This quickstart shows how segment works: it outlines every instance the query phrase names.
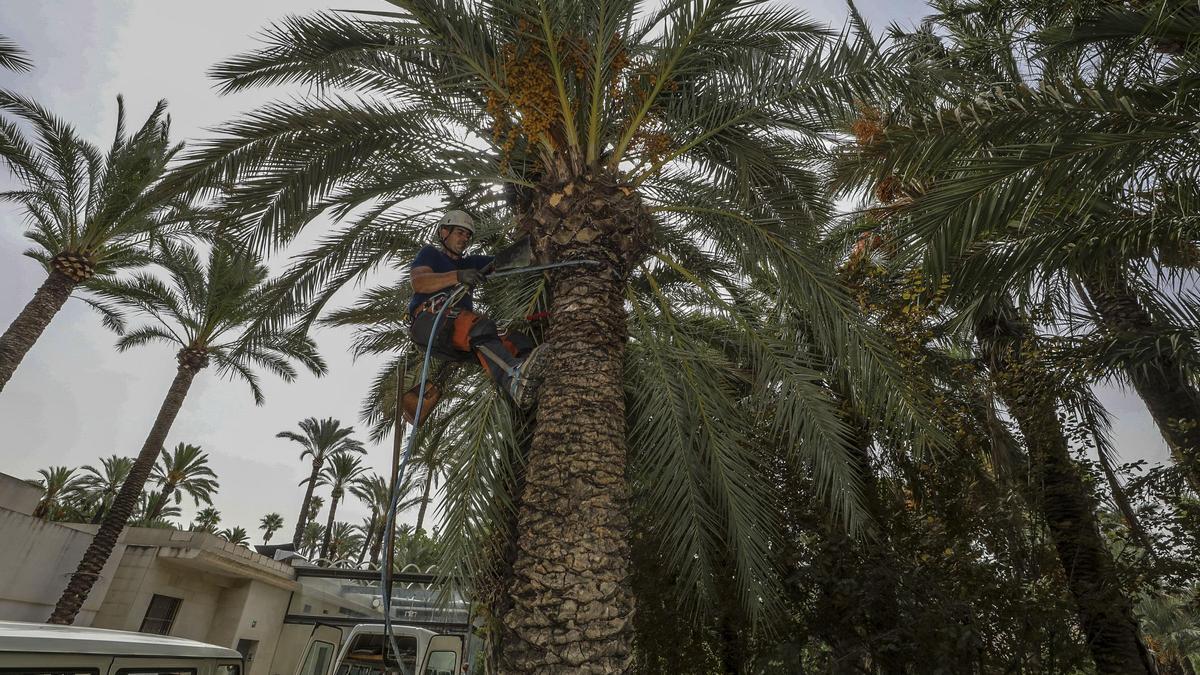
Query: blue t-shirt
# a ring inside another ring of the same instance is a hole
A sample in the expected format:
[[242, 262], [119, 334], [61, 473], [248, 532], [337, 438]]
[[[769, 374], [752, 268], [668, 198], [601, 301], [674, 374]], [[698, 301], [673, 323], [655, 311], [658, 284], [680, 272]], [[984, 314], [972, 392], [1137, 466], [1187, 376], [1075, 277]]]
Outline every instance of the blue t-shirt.
[[[494, 257], [485, 255], [472, 255], [464, 256], [457, 260], [452, 259], [440, 246], [426, 245], [420, 250], [410, 266], [410, 274], [413, 269], [421, 267], [428, 267], [435, 273], [443, 273], [468, 268], [483, 269], [493, 261]], [[414, 293], [407, 309], [411, 314], [415, 308], [429, 298], [433, 293]], [[471, 294], [467, 293], [456, 306], [470, 311], [473, 307]]]

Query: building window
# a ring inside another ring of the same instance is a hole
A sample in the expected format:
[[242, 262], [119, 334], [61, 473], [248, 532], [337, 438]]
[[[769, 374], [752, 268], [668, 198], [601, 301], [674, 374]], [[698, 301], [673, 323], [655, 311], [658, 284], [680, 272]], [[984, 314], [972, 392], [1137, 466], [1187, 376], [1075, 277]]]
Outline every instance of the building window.
[[138, 632], [165, 635], [169, 635], [172, 626], [182, 601], [181, 599], [155, 594], [151, 599], [141, 626]]

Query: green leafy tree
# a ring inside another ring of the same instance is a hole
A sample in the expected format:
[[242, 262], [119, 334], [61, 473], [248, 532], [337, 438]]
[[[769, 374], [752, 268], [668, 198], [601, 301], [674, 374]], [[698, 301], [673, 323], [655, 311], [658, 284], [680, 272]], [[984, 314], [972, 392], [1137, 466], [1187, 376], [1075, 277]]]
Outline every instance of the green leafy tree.
[[[390, 503], [390, 485], [383, 476], [373, 473], [362, 477], [349, 486], [349, 491], [368, 507], [370, 514], [362, 529], [364, 538], [362, 553], [369, 553], [371, 566], [377, 565], [386, 533], [386, 521]], [[413, 472], [407, 472], [404, 481], [398, 488], [397, 507], [396, 511], [397, 515], [420, 503], [420, 497], [415, 496], [416, 482]], [[365, 555], [359, 558], [359, 564], [363, 561]]]
[[288, 439], [300, 444], [304, 448], [299, 459], [309, 458], [311, 462], [311, 471], [309, 477], [300, 483], [307, 486], [297, 519], [297, 526], [293, 535], [292, 544], [298, 551], [306, 524], [313, 519], [321, 504], [313, 504], [313, 491], [317, 484], [319, 475], [328, 458], [336, 453], [366, 453], [365, 447], [357, 440], [353, 438], [354, 428], [342, 426], [340, 421], [329, 417], [321, 420], [309, 417], [299, 422], [300, 432], [286, 431], [277, 432], [276, 437]]
[[80, 488], [85, 496], [85, 501], [92, 512], [91, 523], [99, 523], [105, 512], [109, 509], [123, 482], [128, 476], [133, 464], [132, 458], [114, 455], [100, 460], [100, 469], [88, 464], [81, 467]]
[[177, 373], [132, 469], [52, 614], [50, 622], [71, 624], [108, 558], [163, 448], [163, 444], [197, 374], [214, 362], [220, 374], [241, 377], [249, 386], [257, 403], [264, 401], [254, 367], [265, 368], [288, 382], [298, 375], [292, 362], [298, 362], [319, 376], [325, 369], [310, 339], [270, 328], [268, 319], [276, 310], [275, 293], [266, 269], [253, 256], [221, 246], [214, 246], [205, 262], [191, 249], [166, 245], [156, 260], [170, 278], [170, 284], [148, 273], [97, 284], [93, 291], [104, 301], [145, 315], [151, 322], [125, 333], [117, 343], [121, 351], [153, 342], [164, 342], [176, 348]]
[[221, 520], [221, 515], [219, 511], [212, 507], [208, 507], [198, 510], [193, 520], [193, 529], [206, 532], [213, 533], [217, 533], [217, 527]]
[[302, 537], [300, 550], [310, 559], [315, 558], [320, 545], [324, 537], [324, 527], [317, 522], [309, 522], [306, 526]]
[[[32, 101], [9, 92], [0, 92], [0, 149], [0, 158], [22, 185], [2, 194], [0, 198], [20, 205], [30, 223], [26, 236], [35, 246], [25, 254], [43, 264], [49, 276], [0, 338], [0, 391], [7, 384], [20, 362], [78, 286], [113, 278], [114, 273], [148, 263], [148, 247], [157, 239], [189, 227], [189, 210], [178, 208], [166, 192], [154, 190], [180, 145], [171, 146], [165, 100], [159, 103], [143, 125], [132, 134], [126, 133], [124, 102], [118, 97], [118, 123], [115, 141], [108, 154], [80, 138], [72, 127]], [[20, 119], [32, 126], [32, 135], [25, 134], [11, 117]], [[99, 306], [106, 324], [116, 327], [116, 319]]]
[[356, 556], [364, 541], [362, 535], [358, 534], [356, 526], [343, 522], [330, 523], [326, 537], [323, 558], [328, 558], [331, 564], [343, 563]]
[[356, 483], [367, 470], [361, 463], [361, 458], [354, 454], [339, 452], [330, 455], [317, 478], [316, 486], [330, 486], [330, 508], [325, 529], [325, 534], [321, 549], [320, 558], [329, 561], [330, 541], [333, 534], [337, 509], [348, 488]]
[[43, 493], [33, 513], [34, 517], [42, 518], [50, 520], [58, 520], [65, 512], [67, 503], [76, 497], [81, 488], [80, 477], [75, 475], [76, 469], [63, 466], [53, 466], [48, 469], [39, 469], [38, 474], [42, 477], [28, 481], [32, 484], [42, 489]]
[[282, 516], [278, 513], [273, 512], [267, 514], [260, 519], [259, 529], [264, 530], [263, 543], [267, 544], [275, 532], [283, 527], [284, 521]]
[[157, 491], [150, 491], [139, 494], [137, 505], [131, 513], [127, 524], [131, 526], [171, 529], [177, 528], [176, 524], [168, 519], [180, 517], [181, 513], [180, 507], [169, 503], [169, 496]]
[[[199, 446], [181, 443], [171, 451], [163, 449], [161, 459], [154, 467], [152, 478], [160, 487], [160, 492], [166, 498], [160, 503], [164, 504], [171, 498], [177, 506], [181, 501], [184, 493], [190, 495], [198, 508], [202, 502], [210, 506], [212, 497], [219, 487], [215, 474], [207, 465], [209, 459]], [[153, 512], [151, 519], [159, 514]]]

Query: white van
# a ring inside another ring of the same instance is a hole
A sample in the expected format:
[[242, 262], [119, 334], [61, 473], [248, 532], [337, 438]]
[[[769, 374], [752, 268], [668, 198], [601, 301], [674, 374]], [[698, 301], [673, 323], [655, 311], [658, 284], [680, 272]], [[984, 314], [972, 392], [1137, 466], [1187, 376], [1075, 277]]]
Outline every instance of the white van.
[[297, 675], [459, 675], [464, 661], [464, 639], [457, 635], [437, 634], [429, 630], [412, 626], [396, 625], [392, 626], [396, 647], [401, 651], [398, 659], [394, 655], [381, 624], [359, 624], [348, 628], [343, 635], [341, 629], [328, 626], [317, 627], [310, 635], [303, 657], [296, 670]]
[[113, 630], [7, 621], [0, 621], [0, 671], [8, 675], [38, 675], [50, 673], [57, 675], [241, 675], [243, 667], [242, 655], [232, 649], [180, 638]]

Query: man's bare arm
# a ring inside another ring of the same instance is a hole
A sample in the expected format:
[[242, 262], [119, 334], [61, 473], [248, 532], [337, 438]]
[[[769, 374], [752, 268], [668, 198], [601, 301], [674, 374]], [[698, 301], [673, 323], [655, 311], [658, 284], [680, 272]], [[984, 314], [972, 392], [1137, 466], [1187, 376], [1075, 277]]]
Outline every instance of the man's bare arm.
[[432, 268], [424, 266], [415, 268], [411, 272], [411, 283], [414, 291], [418, 293], [435, 293], [458, 284], [457, 271], [452, 271], [441, 273], [433, 272]]

